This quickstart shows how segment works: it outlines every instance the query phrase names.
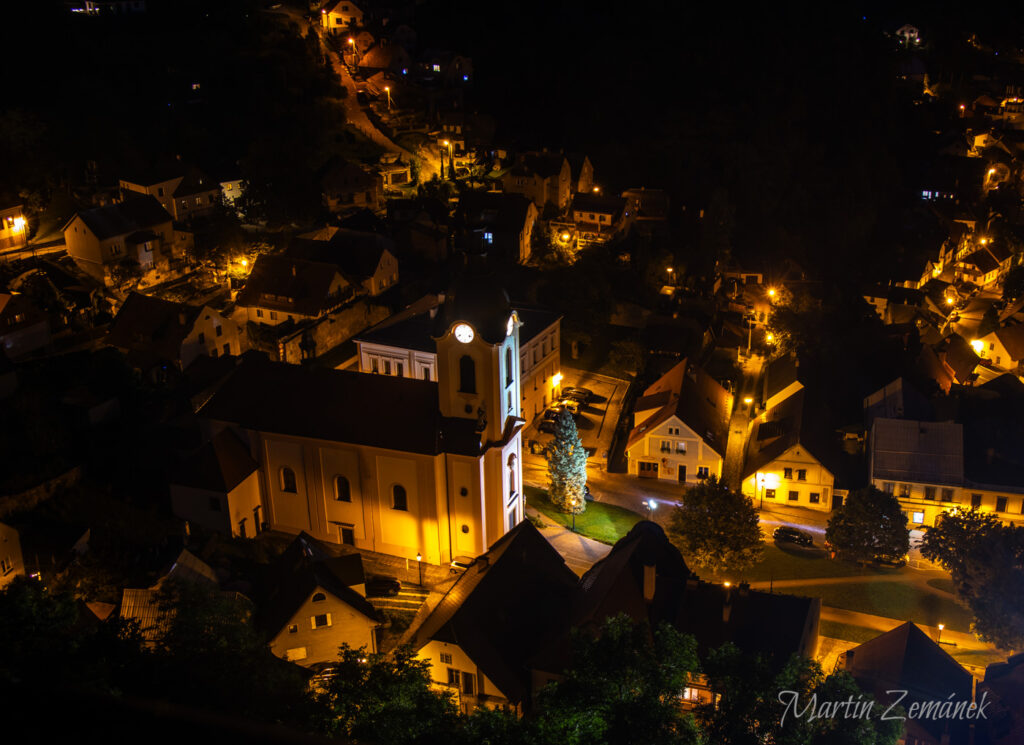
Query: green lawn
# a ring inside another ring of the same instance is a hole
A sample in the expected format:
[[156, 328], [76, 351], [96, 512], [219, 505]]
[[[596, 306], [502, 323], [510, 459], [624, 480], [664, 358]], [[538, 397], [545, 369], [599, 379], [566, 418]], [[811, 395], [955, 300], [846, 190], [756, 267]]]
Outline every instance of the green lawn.
[[970, 612], [950, 599], [944, 598], [906, 583], [887, 581], [835, 584], [809, 584], [786, 588], [779, 591], [789, 594], [820, 597], [823, 605], [890, 618], [909, 620], [919, 624], [933, 626], [942, 623], [952, 630], [968, 632], [972, 618]]
[[796, 548], [782, 549], [769, 540], [765, 545], [764, 558], [760, 563], [742, 573], [742, 576], [726, 575], [719, 576], [709, 572], [697, 571], [703, 578], [715, 581], [729, 580], [733, 581], [742, 580], [753, 582], [776, 580], [809, 579], [862, 576], [867, 577], [898, 574], [901, 570], [868, 567], [864, 568], [852, 563], [828, 559], [822, 551], [809, 552]]
[[[617, 506], [596, 502], [589, 502], [584, 513], [576, 516], [575, 524], [576, 532], [600, 542], [612, 545], [625, 535], [636, 523], [644, 518], [639, 514]], [[567, 527], [572, 525], [572, 515], [559, 512], [550, 501], [546, 491], [535, 487], [526, 486], [525, 491], [528, 505], [539, 511], [547, 518]]]
[[951, 579], [941, 578], [927, 580], [927, 584], [939, 590], [950, 594], [954, 594], [954, 584]]

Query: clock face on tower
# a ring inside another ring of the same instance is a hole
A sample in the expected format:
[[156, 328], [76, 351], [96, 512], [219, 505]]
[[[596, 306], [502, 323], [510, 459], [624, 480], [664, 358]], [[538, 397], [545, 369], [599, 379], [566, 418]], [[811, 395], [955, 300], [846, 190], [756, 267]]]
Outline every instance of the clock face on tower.
[[507, 322], [506, 331], [506, 336], [511, 336], [514, 330], [514, 320], [513, 316], [510, 316]]
[[468, 324], [460, 323], [455, 327], [454, 332], [455, 338], [462, 343], [468, 343], [472, 341], [474, 337], [474, 331]]

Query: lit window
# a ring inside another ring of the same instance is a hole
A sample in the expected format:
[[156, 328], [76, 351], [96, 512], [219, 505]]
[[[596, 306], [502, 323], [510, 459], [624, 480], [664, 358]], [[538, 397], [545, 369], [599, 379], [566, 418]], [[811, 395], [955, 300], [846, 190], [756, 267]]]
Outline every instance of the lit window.
[[922, 524], [924, 521], [924, 512], [912, 512], [912, 522], [915, 524]]
[[493, 234], [490, 232], [483, 232], [483, 240], [489, 244], [493, 244]]
[[436, 72], [440, 72], [441, 68], [439, 64], [435, 63], [432, 66], [433, 71]]

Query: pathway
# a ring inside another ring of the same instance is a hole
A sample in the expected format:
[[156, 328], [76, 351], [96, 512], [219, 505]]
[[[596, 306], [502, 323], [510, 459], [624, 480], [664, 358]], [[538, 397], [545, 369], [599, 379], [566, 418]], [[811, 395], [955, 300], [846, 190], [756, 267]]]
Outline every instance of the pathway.
[[585, 537], [558, 524], [531, 507], [527, 507], [527, 513], [532, 517], [538, 517], [545, 524], [541, 533], [556, 550], [561, 554], [569, 568], [580, 577], [598, 561], [606, 556], [611, 550], [610, 546]]
[[[759, 399], [756, 391], [764, 360], [757, 354], [743, 361], [743, 371], [742, 382], [736, 392], [733, 413], [730, 419], [728, 440], [723, 464], [722, 479], [730, 488], [737, 490], [741, 488], [743, 462], [752, 421], [751, 415], [753, 407]], [[750, 405], [744, 401], [748, 398], [752, 399]]]

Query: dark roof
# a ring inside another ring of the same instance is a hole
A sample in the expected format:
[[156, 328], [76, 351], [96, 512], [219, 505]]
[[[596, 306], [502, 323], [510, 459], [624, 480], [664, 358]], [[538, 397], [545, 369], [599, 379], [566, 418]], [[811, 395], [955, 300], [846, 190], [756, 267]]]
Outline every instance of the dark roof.
[[185, 338], [192, 330], [197, 318], [203, 310], [203, 306], [191, 306], [133, 292], [128, 296], [111, 325], [110, 331], [106, 338], [106, 343], [124, 349], [152, 354], [161, 360], [179, 362], [181, 357], [181, 346]]
[[561, 314], [548, 310], [518, 303], [514, 303], [514, 308], [521, 324], [519, 335], [520, 346], [524, 345], [541, 333], [545, 331], [562, 318]]
[[627, 449], [640, 441], [648, 432], [673, 416], [677, 417], [721, 457], [725, 456], [728, 435], [729, 393], [700, 367], [688, 364], [685, 358], [645, 391], [644, 395], [637, 403], [637, 411], [660, 406], [653, 414], [633, 428], [628, 439]]
[[267, 574], [267, 581], [263, 590], [260, 611], [257, 616], [257, 624], [270, 636], [274, 636], [283, 628], [317, 588], [321, 588], [372, 621], [380, 621], [378, 614], [371, 604], [350, 586], [365, 583], [360, 555], [355, 553], [337, 557], [331, 556], [320, 543], [303, 532], [273, 564]]
[[871, 440], [872, 464], [872, 477], [880, 479], [906, 482], [957, 485], [962, 484], [964, 468], [963, 428], [960, 424], [949, 422], [924, 422], [912, 420], [879, 418], [874, 421]]
[[781, 456], [792, 447], [801, 446], [835, 475], [845, 470], [840, 462], [838, 436], [834, 430], [829, 429], [827, 407], [820, 397], [809, 401], [807, 389], [802, 389], [763, 414], [757, 422], [749, 440], [743, 471], [743, 478], [748, 477]]
[[375, 272], [385, 251], [389, 250], [391, 241], [384, 236], [374, 233], [330, 227], [326, 229], [305, 235], [293, 240], [288, 252], [291, 256], [317, 262], [332, 264], [338, 268], [347, 278], [362, 281], [371, 277]]
[[480, 228], [489, 228], [497, 232], [517, 234], [523, 230], [532, 202], [527, 198], [519, 194], [486, 192], [466, 192], [460, 196], [455, 215], [457, 222], [471, 229]]
[[970, 344], [960, 334], [954, 333], [948, 336], [941, 342], [934, 347], [935, 352], [942, 361], [952, 369], [956, 382], [963, 383], [967, 381], [980, 362], [980, 358], [973, 350]]
[[627, 200], [621, 197], [592, 194], [578, 194], [573, 198], [570, 212], [581, 211], [591, 213], [611, 214], [615, 216], [621, 213], [625, 208]]
[[135, 196], [131, 195], [122, 202], [79, 212], [75, 215], [81, 218], [88, 228], [98, 239], [103, 240], [117, 236], [129, 234], [166, 223], [172, 222], [173, 218], [154, 197], [147, 195]]
[[765, 393], [764, 397], [766, 401], [777, 395], [794, 383], [800, 382], [799, 362], [795, 354], [785, 354], [769, 362], [765, 370]]
[[[611, 552], [588, 571], [580, 581], [581, 592], [574, 606], [573, 625], [600, 625], [606, 618], [622, 613], [655, 626], [666, 621], [682, 632], [695, 635], [701, 654], [732, 641], [744, 652], [765, 654], [781, 665], [794, 653], [808, 654], [820, 609], [820, 600], [754, 591], [744, 587], [730, 589], [702, 582], [690, 572], [678, 550], [670, 542], [661, 526], [649, 521], [641, 521], [613, 546]], [[653, 567], [653, 595], [645, 599], [644, 584], [647, 567]], [[729, 609], [726, 621], [725, 606]]]
[[258, 257], [245, 285], [236, 297], [236, 305], [243, 307], [257, 306], [271, 308], [307, 316], [316, 316], [340, 302], [342, 297], [332, 298], [329, 293], [335, 278], [339, 273], [336, 265], [286, 256], [265, 254]]
[[431, 455], [445, 452], [477, 456], [480, 451], [480, 435], [475, 431], [476, 419], [442, 418], [439, 409], [437, 383], [410, 378], [374, 375], [350, 371], [307, 368], [288, 364], [252, 359], [240, 364], [199, 412], [203, 418], [231, 423], [256, 431], [329, 440]]
[[[905, 708], [915, 701], [941, 701], [955, 693], [955, 700], [972, 700], [972, 676], [966, 670], [921, 629], [912, 622], [907, 622], [848, 651], [845, 657], [845, 668], [863, 688], [874, 694], [881, 701], [888, 702], [893, 698], [889, 691], [906, 691]], [[934, 726], [933, 735], [937, 736], [946, 724], [946, 720], [916, 720], [928, 730]]]
[[257, 463], [252, 458], [248, 449], [230, 429], [224, 429], [203, 446], [196, 454], [186, 460], [171, 477], [171, 482], [178, 485], [225, 493], [229, 492], [259, 468]]
[[530, 693], [531, 671], [527, 661], [543, 644], [568, 627], [571, 600], [578, 580], [562, 557], [529, 521], [523, 521], [495, 543], [488, 552], [479, 557], [469, 566], [413, 635], [413, 647], [418, 650], [432, 640], [457, 644], [510, 701], [518, 703], [527, 699]]

